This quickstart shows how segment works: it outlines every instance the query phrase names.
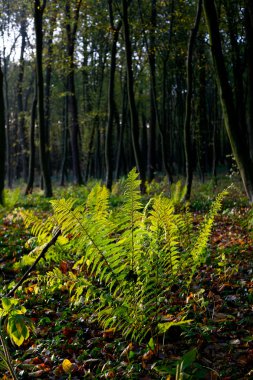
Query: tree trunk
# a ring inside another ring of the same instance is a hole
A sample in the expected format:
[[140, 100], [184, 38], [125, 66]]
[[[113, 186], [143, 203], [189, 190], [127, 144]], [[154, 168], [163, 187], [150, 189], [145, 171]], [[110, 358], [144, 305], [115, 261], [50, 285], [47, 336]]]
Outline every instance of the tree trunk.
[[209, 138], [208, 124], [206, 114], [207, 116], [206, 103], [206, 57], [204, 53], [204, 43], [201, 36], [200, 46], [197, 52], [199, 69], [198, 72], [198, 86], [196, 114], [196, 133], [195, 137], [196, 145], [197, 160], [199, 171], [200, 179], [203, 183], [205, 179], [205, 174], [207, 170], [210, 157], [210, 150], [207, 142]]
[[169, 132], [166, 127], [167, 125], [167, 120], [166, 115], [167, 111], [166, 107], [166, 103], [167, 93], [166, 95], [167, 90], [166, 86], [167, 80], [167, 59], [163, 59], [162, 70], [162, 104], [161, 119], [161, 123], [158, 119], [158, 123], [161, 145], [161, 154], [163, 170], [165, 170], [166, 175], [170, 184], [174, 183], [173, 182], [173, 177], [171, 168], [168, 162], [168, 158], [166, 153], [167, 151], [167, 144], [168, 142], [166, 138], [167, 137], [167, 133], [165, 132]]
[[148, 49], [150, 72], [150, 106], [150, 119], [148, 131], [148, 137], [147, 172], [147, 178], [150, 183], [154, 177], [154, 174], [156, 162], [156, 115], [158, 112], [157, 108], [156, 89], [156, 54], [155, 43], [156, 21], [157, 15], [156, 4], [156, 0], [152, 0], [151, 5], [151, 9], [150, 22], [151, 26], [150, 37], [149, 49]]
[[93, 147], [94, 143], [94, 138], [95, 136], [96, 126], [94, 122], [92, 128], [89, 142], [88, 147], [87, 158], [87, 162], [85, 176], [85, 184], [88, 180], [90, 175], [91, 170], [92, 152]]
[[42, 62], [43, 42], [43, 35], [42, 26], [43, 12], [46, 4], [46, 0], [43, 1], [43, 5], [41, 5], [40, 0], [34, 0], [34, 20], [35, 24], [36, 44], [36, 72], [37, 76], [38, 98], [38, 118], [39, 122], [40, 156], [40, 162], [43, 180], [44, 186], [44, 193], [46, 197], [52, 197], [52, 189], [51, 180], [49, 172], [49, 164], [47, 155], [46, 151], [45, 136], [45, 131], [44, 108], [44, 91], [43, 68]]
[[18, 166], [20, 169], [20, 175], [21, 173], [25, 182], [27, 179], [27, 161], [25, 131], [25, 119], [24, 115], [23, 96], [24, 69], [25, 63], [24, 59], [24, 55], [26, 44], [27, 33], [26, 30], [27, 26], [27, 22], [23, 14], [20, 28], [21, 42], [21, 46], [19, 62], [18, 73], [17, 94], [18, 116], [18, 131], [19, 135], [20, 155]]
[[123, 19], [125, 47], [126, 60], [127, 80], [128, 98], [130, 114], [131, 129], [131, 133], [133, 148], [137, 169], [139, 173], [141, 182], [141, 192], [145, 193], [146, 189], [145, 182], [146, 178], [145, 167], [144, 167], [140, 148], [139, 143], [139, 125], [138, 114], [135, 101], [134, 92], [134, 82], [132, 64], [132, 53], [129, 28], [128, 13], [128, 4], [127, 0], [122, 0], [123, 11], [122, 15]]
[[193, 154], [192, 147], [191, 124], [192, 107], [191, 102], [192, 102], [193, 84], [193, 69], [192, 64], [194, 45], [196, 39], [200, 21], [201, 15], [202, 4], [202, 0], [198, 0], [198, 5], [194, 27], [191, 31], [188, 47], [187, 62], [187, 87], [186, 106], [184, 126], [184, 143], [185, 153], [186, 175], [186, 190], [185, 201], [190, 199], [193, 175]]
[[5, 171], [5, 151], [6, 147], [5, 132], [5, 117], [4, 106], [3, 85], [3, 74], [1, 66], [1, 60], [0, 62], [0, 204], [3, 205], [4, 201], [3, 190], [4, 192]]
[[4, 82], [4, 87], [3, 85], [4, 90], [5, 110], [5, 120], [6, 128], [5, 132], [6, 142], [6, 168], [7, 180], [7, 184], [9, 188], [12, 188], [12, 176], [11, 155], [11, 145], [10, 130], [9, 109], [9, 89], [7, 77], [8, 67], [8, 61], [4, 53], [3, 55], [3, 60]]
[[203, 0], [206, 23], [208, 29], [211, 47], [211, 50], [217, 83], [219, 91], [225, 125], [231, 146], [233, 154], [237, 163], [244, 186], [246, 192], [251, 203], [253, 202], [253, 163], [251, 159], [245, 136], [243, 136], [238, 125], [239, 121], [234, 102], [232, 89], [229, 81], [224, 58], [219, 30], [218, 20], [214, 0]]
[[123, 139], [125, 127], [126, 126], [127, 110], [127, 88], [126, 77], [124, 77], [123, 81], [122, 79], [123, 84], [123, 88], [122, 93], [123, 91], [122, 98], [122, 110], [121, 114], [122, 114], [121, 120], [119, 123], [118, 140], [117, 138], [118, 143], [116, 159], [115, 178], [118, 179], [122, 173], [122, 161], [125, 161], [124, 160]]
[[111, 61], [110, 68], [110, 73], [108, 95], [108, 118], [105, 139], [105, 155], [106, 177], [106, 186], [110, 191], [112, 187], [113, 173], [113, 157], [112, 150], [113, 146], [112, 142], [113, 138], [113, 123], [115, 112], [114, 87], [116, 66], [116, 59], [117, 45], [119, 34], [120, 29], [122, 24], [121, 19], [118, 24], [115, 28], [114, 21], [112, 5], [112, 0], [108, 0], [110, 20], [110, 25], [112, 33]]
[[25, 191], [25, 195], [31, 194], [33, 191], [34, 180], [35, 162], [35, 125], [36, 119], [37, 99], [37, 86], [36, 79], [35, 77], [35, 82], [34, 97], [32, 105], [31, 113], [30, 126], [29, 148], [29, 164], [28, 179], [27, 186]]
[[68, 135], [68, 131], [69, 127], [68, 122], [68, 93], [66, 93], [64, 99], [64, 107], [63, 124], [62, 143], [62, 158], [60, 174], [60, 186], [64, 186], [65, 180], [66, 171], [67, 155]]
[[253, 5], [251, 0], [246, 0], [245, 17], [245, 22], [246, 38], [247, 44], [246, 42], [247, 49], [246, 53], [247, 61], [247, 92], [246, 112], [247, 124], [247, 128], [249, 139], [249, 149], [251, 157], [251, 160], [253, 160]]
[[[45, 115], [45, 148], [48, 159], [49, 167], [49, 170], [51, 166], [50, 147], [50, 107], [51, 87], [52, 69], [53, 41], [53, 35], [55, 28], [56, 21], [56, 17], [54, 13], [50, 19], [49, 29], [49, 33], [46, 45], [47, 45], [47, 61], [45, 73], [45, 107], [44, 111]], [[50, 169], [50, 175], [52, 174]]]
[[74, 183], [80, 185], [83, 183], [81, 172], [80, 156], [79, 139], [79, 133], [78, 110], [77, 103], [75, 86], [74, 65], [74, 52], [79, 14], [82, 0], [77, 0], [75, 9], [73, 19], [71, 19], [70, 8], [70, 1], [66, 0], [65, 10], [66, 20], [67, 48], [68, 61], [69, 65], [68, 70], [68, 93], [70, 118], [71, 138], [72, 158]]

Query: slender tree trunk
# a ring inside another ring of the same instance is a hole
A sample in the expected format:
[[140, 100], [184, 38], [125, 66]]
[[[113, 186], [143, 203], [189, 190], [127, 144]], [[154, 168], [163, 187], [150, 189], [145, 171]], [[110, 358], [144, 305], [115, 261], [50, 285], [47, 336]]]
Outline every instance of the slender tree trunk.
[[27, 186], [25, 191], [25, 195], [31, 194], [33, 191], [34, 180], [35, 162], [35, 124], [36, 120], [37, 100], [37, 88], [36, 77], [35, 79], [34, 97], [33, 99], [31, 113], [30, 126], [29, 147], [29, 164], [28, 179]]
[[43, 42], [43, 33], [42, 26], [43, 12], [46, 4], [46, 0], [43, 1], [43, 5], [42, 6], [40, 0], [34, 0], [34, 19], [35, 23], [36, 45], [36, 72], [37, 76], [38, 96], [38, 114], [39, 126], [40, 158], [40, 162], [43, 181], [44, 187], [44, 193], [46, 197], [52, 197], [52, 189], [51, 180], [49, 172], [49, 165], [48, 158], [46, 153], [45, 136], [44, 104], [44, 91], [43, 68], [42, 62]]
[[240, 128], [237, 127], [239, 122], [234, 103], [232, 88], [229, 81], [224, 58], [219, 30], [218, 20], [214, 0], [203, 0], [205, 17], [210, 39], [211, 49], [217, 83], [219, 91], [225, 125], [233, 153], [239, 169], [245, 190], [251, 203], [253, 202], [253, 163], [251, 159], [246, 139], [240, 132]]
[[0, 63], [0, 204], [2, 204], [3, 206], [4, 201], [3, 190], [4, 192], [5, 171], [5, 152], [6, 148], [5, 129], [5, 114], [4, 105], [3, 84], [3, 74], [1, 66], [1, 60]]
[[[56, 17], [54, 13], [50, 19], [49, 30], [49, 35], [47, 41], [47, 63], [45, 73], [45, 99], [44, 103], [45, 105], [44, 109], [45, 119], [45, 148], [48, 159], [49, 166], [49, 170], [51, 167], [51, 163], [50, 144], [50, 108], [51, 86], [52, 71], [53, 47], [53, 34], [55, 29]], [[50, 175], [52, 174], [50, 170]]]
[[251, 160], [253, 160], [253, 7], [252, 0], [246, 0], [245, 17], [245, 31], [246, 29], [247, 50], [246, 54], [247, 60], [247, 91], [246, 114], [247, 122], [247, 128], [249, 139], [249, 149], [251, 157]]
[[94, 118], [91, 132], [89, 145], [87, 159], [87, 165], [86, 169], [85, 182], [87, 182], [88, 177], [96, 177], [101, 170], [101, 147], [100, 143], [101, 139], [100, 132], [100, 122], [101, 124], [100, 115], [100, 110], [103, 91], [104, 77], [104, 73], [107, 51], [107, 46], [104, 52], [100, 54], [98, 67], [99, 67], [98, 77], [96, 82], [96, 86], [99, 86], [97, 93], [96, 106], [95, 105], [96, 114]]
[[154, 174], [156, 162], [156, 113], [158, 113], [157, 107], [156, 90], [156, 59], [155, 38], [157, 13], [156, 6], [156, 0], [152, 0], [151, 5], [151, 10], [150, 21], [151, 27], [150, 36], [150, 40], [148, 52], [149, 56], [150, 76], [150, 121], [148, 131], [148, 143], [147, 166], [147, 178], [150, 183], [154, 177]]
[[28, 180], [27, 179], [27, 161], [25, 131], [25, 119], [24, 115], [23, 96], [24, 69], [25, 66], [24, 55], [26, 44], [27, 33], [26, 31], [27, 25], [27, 21], [22, 14], [21, 27], [20, 25], [21, 45], [18, 73], [17, 93], [18, 115], [18, 128], [19, 138], [20, 152], [19, 165], [24, 181]]
[[168, 162], [169, 157], [168, 159], [166, 152], [167, 152], [166, 146], [167, 148], [167, 144], [170, 145], [166, 138], [167, 136], [166, 130], [168, 132], [169, 132], [166, 128], [168, 115], [167, 114], [166, 102], [167, 96], [167, 60], [168, 59], [164, 58], [162, 64], [162, 105], [161, 118], [161, 122], [159, 122], [159, 129], [161, 145], [161, 153], [162, 163], [163, 169], [164, 169], [169, 182], [171, 185], [173, 182], [173, 177], [171, 168]]
[[[166, 65], [167, 59], [163, 59], [164, 66], [163, 75], [164, 73], [163, 82], [163, 95], [162, 122], [159, 114], [157, 97], [156, 82], [156, 69], [155, 36], [156, 21], [157, 15], [156, 4], [156, 0], [152, 0], [151, 9], [151, 18], [150, 16], [151, 26], [150, 41], [149, 43], [144, 29], [144, 39], [147, 51], [148, 51], [148, 57], [150, 72], [150, 121], [148, 131], [148, 151], [147, 158], [148, 180], [150, 181], [153, 179], [156, 162], [156, 126], [158, 126], [159, 134], [160, 134], [161, 148], [162, 163], [170, 184], [173, 184], [173, 177], [166, 153], [168, 151], [168, 147], [166, 139], [165, 103], [166, 95], [166, 73], [167, 69]], [[140, 17], [144, 27], [144, 22], [142, 12], [142, 6], [138, 0]], [[170, 26], [170, 37], [172, 32], [172, 20]], [[174, 6], [172, 2], [172, 11]], [[167, 58], [168, 54], [166, 54]]]
[[68, 64], [69, 62], [68, 73], [68, 78], [69, 108], [70, 116], [71, 138], [72, 158], [74, 183], [79, 185], [83, 183], [81, 172], [80, 154], [79, 141], [79, 133], [78, 110], [77, 103], [75, 86], [74, 65], [74, 52], [78, 22], [80, 9], [82, 0], [77, 0], [75, 3], [75, 9], [73, 19], [71, 19], [70, 8], [70, 0], [66, 0], [65, 8], [66, 22], [67, 46]]
[[[157, 115], [158, 126], [159, 130], [161, 145], [161, 152], [162, 164], [169, 182], [171, 185], [173, 182], [172, 168], [171, 166], [167, 146], [169, 147], [169, 152], [171, 156], [172, 149], [171, 132], [171, 128], [170, 126], [171, 122], [171, 118], [168, 111], [167, 103], [168, 103], [167, 89], [168, 83], [167, 79], [168, 77], [168, 63], [170, 56], [170, 50], [172, 37], [173, 33], [174, 22], [175, 0], [171, 0], [170, 11], [171, 15], [170, 20], [168, 47], [163, 57], [162, 62], [162, 98], [161, 117], [161, 121]], [[155, 99], [157, 99], [157, 95], [155, 95]], [[156, 105], [156, 111], [158, 108]]]
[[9, 89], [7, 77], [8, 67], [8, 61], [4, 54], [3, 59], [4, 83], [4, 90], [5, 110], [5, 120], [6, 128], [5, 132], [6, 140], [6, 168], [7, 180], [7, 184], [9, 188], [12, 188], [12, 176], [11, 155], [11, 143], [10, 130], [9, 109]]
[[116, 65], [116, 60], [117, 44], [120, 30], [122, 23], [121, 19], [116, 28], [114, 24], [114, 19], [112, 5], [112, 0], [108, 0], [110, 20], [110, 25], [112, 32], [111, 62], [110, 67], [110, 73], [108, 95], [108, 118], [105, 139], [105, 155], [106, 177], [106, 187], [111, 191], [113, 176], [113, 155], [112, 150], [113, 146], [112, 142], [113, 138], [113, 124], [115, 112], [114, 88]]
[[64, 101], [65, 105], [64, 106], [63, 128], [62, 145], [63, 146], [62, 151], [62, 158], [60, 174], [60, 186], [64, 186], [64, 181], [66, 172], [67, 154], [68, 134], [69, 125], [68, 124], [68, 93], [66, 93]]
[[196, 141], [197, 159], [199, 169], [200, 179], [204, 183], [206, 170], [208, 166], [210, 156], [207, 142], [208, 140], [208, 131], [207, 126], [208, 124], [206, 114], [207, 114], [206, 109], [206, 65], [205, 63], [206, 57], [204, 53], [202, 39], [202, 35], [201, 37], [200, 46], [197, 52], [199, 59], [198, 63], [199, 67], [198, 76], [199, 81], [198, 84], [199, 90], [198, 88], [197, 109], [197, 113], [196, 117], [197, 121], [197, 134], [195, 138]]
[[94, 143], [94, 138], [95, 136], [96, 126], [94, 122], [92, 128], [89, 142], [88, 146], [87, 161], [85, 176], [85, 183], [87, 182], [90, 175], [91, 170], [92, 152], [93, 147]]
[[184, 126], [184, 144], [185, 152], [186, 174], [186, 191], [185, 200], [189, 200], [191, 192], [192, 183], [193, 175], [193, 159], [192, 144], [191, 129], [191, 125], [192, 105], [191, 107], [193, 88], [193, 69], [192, 64], [194, 45], [196, 38], [199, 26], [201, 15], [202, 4], [202, 0], [198, 0], [198, 5], [194, 27], [191, 31], [188, 47], [187, 62], [187, 87], [186, 106]]
[[[226, 17], [228, 25], [228, 33], [229, 33], [232, 52], [232, 62], [231, 62], [233, 73], [233, 78], [234, 82], [233, 84], [235, 99], [235, 104], [236, 110], [238, 117], [239, 123], [238, 127], [241, 129], [241, 133], [247, 134], [245, 105], [246, 105], [244, 90], [243, 80], [244, 80], [242, 73], [243, 73], [243, 67], [240, 56], [241, 54], [240, 48], [238, 41], [238, 26], [234, 17], [238, 4], [235, 2], [231, 2], [231, 0], [224, 0], [223, 4], [226, 12]], [[250, 33], [252, 35], [252, 29]], [[240, 73], [240, 75], [237, 74]]]
[[122, 115], [121, 120], [119, 123], [118, 140], [118, 144], [116, 160], [115, 177], [117, 180], [122, 172], [122, 161], [124, 156], [123, 145], [123, 138], [126, 121], [127, 115], [126, 117], [127, 109], [127, 89], [126, 76], [123, 80], [123, 85], [122, 106]]
[[88, 46], [87, 35], [83, 36], [83, 52], [82, 73], [82, 96], [83, 110], [84, 114], [90, 111], [91, 109], [91, 100], [92, 100], [90, 96], [89, 77], [88, 70], [89, 72], [88, 63], [88, 57], [89, 55]]
[[139, 173], [141, 182], [141, 192], [145, 194], [146, 188], [145, 183], [146, 177], [145, 168], [143, 164], [142, 156], [139, 144], [139, 125], [138, 114], [135, 101], [134, 90], [134, 81], [132, 65], [132, 53], [130, 37], [128, 15], [128, 4], [127, 0], [122, 0], [123, 11], [122, 15], [123, 19], [124, 32], [125, 48], [126, 59], [127, 79], [128, 98], [130, 114], [131, 129], [131, 133], [133, 148], [137, 169]]

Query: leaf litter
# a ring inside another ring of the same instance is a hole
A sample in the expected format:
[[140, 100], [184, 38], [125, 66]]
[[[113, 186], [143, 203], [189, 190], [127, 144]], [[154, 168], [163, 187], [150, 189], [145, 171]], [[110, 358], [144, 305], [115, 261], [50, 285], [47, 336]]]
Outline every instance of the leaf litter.
[[[250, 233], [241, 222], [248, 210], [238, 209], [239, 219], [232, 215], [220, 215], [216, 220], [210, 245], [210, 256], [207, 263], [198, 271], [188, 294], [180, 294], [180, 285], [171, 290], [170, 305], [173, 310], [172, 314], [164, 317], [168, 322], [183, 308], [187, 315], [193, 322], [185, 326], [174, 326], [151, 347], [145, 342], [139, 345], [123, 339], [115, 329], [102, 330], [98, 324], [93, 322], [91, 318], [86, 318], [84, 308], [74, 311], [70, 308], [68, 292], [62, 290], [49, 299], [35, 293], [35, 283], [26, 283], [24, 295], [29, 316], [36, 328], [34, 333], [18, 349], [9, 342], [12, 358], [20, 379], [32, 378], [43, 379], [147, 379], [174, 379], [179, 366], [192, 379], [219, 379], [228, 380], [253, 378], [253, 262], [252, 258], [253, 240]], [[0, 246], [1, 250], [0, 273], [3, 287], [15, 277], [15, 282], [20, 275], [12, 266], [26, 252], [25, 243], [30, 236], [21, 223], [10, 213], [0, 222]], [[72, 268], [72, 262], [64, 260], [59, 267], [64, 274]], [[2, 379], [8, 379], [8, 374], [0, 371]], [[197, 225], [202, 217], [196, 213]]]

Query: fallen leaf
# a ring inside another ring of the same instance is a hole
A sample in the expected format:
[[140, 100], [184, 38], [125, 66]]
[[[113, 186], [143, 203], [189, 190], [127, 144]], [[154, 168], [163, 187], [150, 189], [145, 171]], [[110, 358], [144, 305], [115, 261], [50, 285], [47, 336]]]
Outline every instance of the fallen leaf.
[[103, 338], [111, 338], [113, 337], [115, 332], [115, 328], [110, 328], [108, 329], [103, 331]]
[[69, 373], [67, 374], [71, 373], [71, 372], [73, 368], [73, 364], [69, 361], [71, 360], [65, 359], [64, 358], [62, 365], [62, 367], [65, 373]]

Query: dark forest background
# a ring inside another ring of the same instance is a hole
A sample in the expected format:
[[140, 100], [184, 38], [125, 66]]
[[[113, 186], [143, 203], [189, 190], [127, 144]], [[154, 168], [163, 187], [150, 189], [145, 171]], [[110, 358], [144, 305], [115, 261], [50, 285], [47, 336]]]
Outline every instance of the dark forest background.
[[5, 186], [11, 187], [24, 181], [27, 185], [26, 194], [31, 193], [34, 186], [42, 186], [47, 197], [52, 195], [52, 182], [62, 185], [67, 183], [82, 184], [93, 178], [103, 179], [110, 190], [113, 180], [125, 175], [133, 166], [137, 167], [142, 181], [141, 188], [145, 193], [145, 182], [166, 175], [170, 184], [182, 175], [186, 179], [187, 189], [186, 198], [190, 197], [192, 179], [194, 174], [204, 181], [206, 176], [216, 178], [218, 172], [228, 173], [235, 162], [239, 171], [249, 200], [253, 199], [253, 3], [249, 0], [200, 0], [196, 1], [176, 0], [64, 0], [2, 1], [0, 7], [1, 46], [0, 147], [0, 191]]

